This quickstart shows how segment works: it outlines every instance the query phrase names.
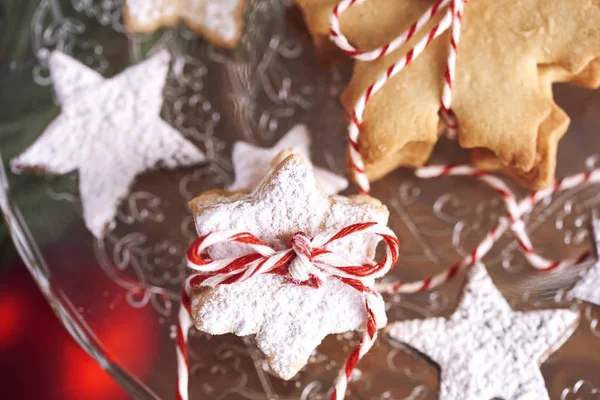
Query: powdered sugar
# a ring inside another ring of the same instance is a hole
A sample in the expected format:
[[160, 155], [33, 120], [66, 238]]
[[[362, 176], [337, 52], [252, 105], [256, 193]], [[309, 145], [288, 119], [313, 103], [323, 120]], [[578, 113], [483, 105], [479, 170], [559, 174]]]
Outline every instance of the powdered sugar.
[[514, 312], [494, 284], [482, 264], [472, 268], [459, 306], [449, 319], [434, 318], [393, 323], [388, 329], [390, 336], [399, 341], [404, 342], [429, 356], [441, 366], [440, 400], [462, 399], [469, 400], [489, 399], [498, 397], [506, 399], [550, 399], [539, 366], [552, 350], [563, 344], [570, 335], [579, 315], [569, 310], [548, 310], [529, 312]]
[[[284, 379], [290, 379], [305, 365], [311, 353], [327, 335], [360, 329], [364, 329], [366, 314], [363, 296], [353, 288], [335, 279], [327, 279], [321, 287], [316, 289], [291, 284], [281, 277], [273, 275], [266, 275], [253, 280], [226, 286], [219, 286], [212, 289], [210, 296], [196, 298], [192, 304], [196, 328], [212, 334], [234, 333], [239, 336], [256, 334], [256, 340], [260, 349], [266, 356], [272, 370]], [[383, 301], [379, 298], [374, 309], [382, 321], [386, 321]], [[198, 304], [202, 298], [204, 304]]]
[[162, 91], [168, 70], [170, 57], [165, 50], [143, 62], [128, 68], [117, 76], [107, 79], [65, 54], [55, 51], [51, 55], [49, 64], [57, 95], [62, 107], [62, 112], [46, 129], [38, 140], [23, 153], [10, 162], [14, 173], [32, 171], [53, 174], [62, 174], [78, 170], [80, 193], [86, 226], [97, 237], [103, 236], [106, 227], [111, 225], [120, 202], [126, 195], [137, 174], [160, 166], [168, 168], [193, 165], [205, 160], [205, 156], [176, 130], [159, 117], [162, 101]]
[[242, 0], [188, 0], [192, 10], [198, 10], [187, 16], [198, 24], [204, 25], [206, 29], [221, 37], [226, 41], [234, 40], [239, 33], [239, 24], [236, 18], [236, 12], [240, 6]]
[[165, 19], [178, 18], [179, 14], [181, 0], [126, 0], [126, 3], [128, 15], [136, 24], [145, 25], [151, 23], [158, 19]]
[[240, 35], [242, 27], [243, 12], [247, 0], [126, 0], [126, 13], [129, 27], [134, 31], [140, 31], [145, 32], [150, 31], [162, 25], [173, 25], [181, 20], [203, 33], [210, 39], [214, 38], [217, 44], [227, 43], [234, 44]]
[[[259, 348], [265, 353], [274, 372], [286, 379], [291, 378], [307, 361], [314, 348], [329, 334], [364, 328], [365, 316], [364, 295], [334, 278], [326, 278], [322, 287], [317, 289], [288, 283], [281, 276], [261, 275], [246, 282], [203, 289], [193, 295], [193, 313], [196, 326], [203, 331], [218, 334], [230, 332], [240, 335], [255, 334]], [[373, 221], [386, 224], [388, 215], [387, 210], [375, 200], [367, 197], [347, 198], [336, 196], [328, 198], [318, 185], [309, 162], [294, 153], [273, 169], [251, 194], [209, 195], [201, 197], [192, 203], [199, 235], [228, 229], [245, 230], [257, 236], [275, 248], [285, 248], [294, 232], [302, 231], [312, 236], [323, 230], [335, 230], [357, 222]], [[365, 236], [344, 238], [328, 248], [360, 264], [373, 261], [378, 238]], [[216, 245], [210, 253], [212, 258], [236, 257], [247, 253], [248, 249], [238, 244]], [[373, 296], [374, 311], [382, 321], [386, 321], [383, 299]]]
[[[193, 202], [193, 210], [196, 215], [196, 227], [199, 235], [228, 229], [247, 230], [278, 249], [286, 248], [292, 233], [302, 231], [311, 237], [324, 230], [335, 230], [356, 222], [374, 221], [386, 224], [388, 214], [386, 208], [372, 198], [365, 196], [350, 198], [339, 196], [328, 197], [317, 182], [311, 165], [302, 157], [297, 154], [292, 154], [266, 176], [250, 195], [235, 193], [231, 195], [217, 196], [212, 195]], [[375, 247], [377, 239], [351, 237], [336, 242], [331, 250], [338, 252], [348, 252], [348, 258], [364, 263], [373, 260]], [[212, 258], [236, 257], [246, 253], [246, 249], [237, 245], [218, 245], [213, 248], [211, 254]]]
[[[235, 173], [235, 180], [233, 184], [227, 188], [230, 190], [248, 190], [254, 188], [264, 176], [268, 169], [271, 161], [280, 151], [287, 149], [292, 149], [303, 155], [306, 159], [310, 159], [310, 149], [311, 139], [307, 127], [304, 125], [300, 124], [295, 126], [281, 139], [272, 148], [262, 148], [251, 145], [245, 142], [239, 141], [234, 144], [232, 156]], [[314, 168], [314, 173], [319, 183], [328, 195], [335, 194], [343, 190], [349, 185], [346, 179], [321, 168]]]

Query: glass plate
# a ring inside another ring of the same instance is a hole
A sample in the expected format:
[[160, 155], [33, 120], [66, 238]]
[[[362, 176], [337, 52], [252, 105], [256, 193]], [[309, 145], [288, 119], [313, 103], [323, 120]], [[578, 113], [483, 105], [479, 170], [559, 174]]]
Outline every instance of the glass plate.
[[[140, 176], [120, 208], [116, 228], [102, 240], [94, 239], [83, 226], [75, 174], [64, 177], [15, 176], [2, 171], [0, 202], [16, 245], [45, 296], [74, 338], [136, 399], [172, 399], [175, 391], [175, 326], [180, 286], [186, 274], [183, 258], [186, 247], [196, 236], [186, 202], [206, 189], [222, 187], [232, 180], [231, 145], [237, 139], [269, 147], [295, 124], [306, 123], [313, 135], [313, 158], [316, 164], [342, 174], [345, 149], [346, 119], [337, 99], [350, 75], [350, 65], [320, 66], [298, 11], [285, 0], [254, 0], [247, 15], [247, 29], [241, 43], [233, 53], [217, 49], [183, 27], [142, 36], [124, 34], [120, 0], [43, 0], [39, 2], [19, 2], [12, 25], [24, 31], [2, 77], [10, 90], [3, 91], [1, 104], [15, 111], [10, 146], [2, 149], [5, 160], [26, 148], [59, 112], [48, 75], [47, 57], [55, 47], [73, 55], [108, 77], [163, 47], [174, 55], [165, 93], [163, 117], [207, 153], [208, 164], [174, 172], [155, 172]], [[399, 169], [373, 185], [373, 193], [391, 209], [390, 225], [401, 239], [400, 262], [391, 275], [406, 280], [422, 278], [445, 268], [472, 250], [503, 211], [500, 200], [488, 187], [463, 177], [420, 182], [409, 170]], [[597, 399], [600, 385], [600, 308], [571, 299], [565, 294], [582, 273], [582, 267], [556, 274], [535, 272], [526, 265], [513, 238], [507, 237], [483, 260], [495, 282], [514, 308], [520, 310], [569, 306], [583, 311], [576, 333], [541, 366], [552, 399]], [[195, 331], [191, 335], [191, 399], [326, 399], [338, 367], [358, 339], [351, 334], [328, 337], [297, 377], [286, 383], [273, 375], [251, 339], [229, 335], [212, 337]], [[348, 393], [347, 399], [436, 399], [439, 369], [426, 359], [381, 334], [376, 346], [360, 364]], [[572, 256], [590, 246], [587, 226], [591, 210], [600, 204], [599, 190], [593, 186], [565, 192], [538, 206], [527, 221], [536, 248], [546, 255], [561, 258]], [[600, 123], [600, 92], [557, 85], [555, 96], [574, 121], [560, 147], [558, 177], [595, 167], [599, 162], [600, 145], [595, 135]], [[435, 316], [449, 316], [456, 306], [464, 279], [463, 275], [439, 290], [413, 295], [387, 297], [390, 321]], [[431, 163], [468, 162], [468, 154], [451, 141], [441, 140]], [[24, 193], [37, 193], [33, 200]]]

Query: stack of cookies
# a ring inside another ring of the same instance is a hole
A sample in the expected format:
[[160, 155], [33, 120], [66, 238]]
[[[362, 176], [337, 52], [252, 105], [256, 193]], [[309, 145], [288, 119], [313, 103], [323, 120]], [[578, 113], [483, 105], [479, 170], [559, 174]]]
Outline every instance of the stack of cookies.
[[[471, 0], [465, 5], [453, 88], [452, 109], [458, 123], [458, 142], [462, 148], [472, 149], [473, 164], [479, 167], [505, 171], [526, 186], [535, 189], [547, 187], [554, 181], [557, 147], [569, 124], [569, 117], [553, 100], [552, 83], [571, 82], [586, 88], [598, 88], [600, 84], [600, 2], [596, 0]], [[365, 172], [372, 181], [401, 166], [416, 167], [425, 163], [446, 126], [439, 113], [451, 33], [446, 32], [434, 40], [424, 52], [406, 68], [392, 78], [374, 95], [365, 108], [359, 142], [360, 153], [365, 163]], [[365, 51], [385, 45], [405, 31], [438, 0], [374, 0], [360, 3], [349, 9], [340, 17], [341, 29], [353, 46]], [[377, 60], [368, 62], [356, 61], [352, 80], [341, 96], [341, 101], [350, 116], [358, 99], [374, 80], [405, 54], [440, 21], [441, 12], [415, 34], [404, 46]], [[344, 55], [330, 40], [329, 17], [338, 0], [296, 0], [304, 14], [307, 25], [323, 59], [330, 62], [341, 59]]]

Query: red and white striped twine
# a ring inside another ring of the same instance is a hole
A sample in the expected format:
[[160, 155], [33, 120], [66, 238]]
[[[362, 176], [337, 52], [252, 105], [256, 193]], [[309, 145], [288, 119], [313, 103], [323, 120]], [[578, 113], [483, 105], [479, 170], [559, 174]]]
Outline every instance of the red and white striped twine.
[[[258, 274], [269, 273], [282, 275], [293, 284], [318, 287], [326, 276], [332, 276], [366, 294], [378, 296], [382, 293], [413, 293], [435, 288], [452, 279], [458, 272], [479, 262], [508, 229], [514, 233], [522, 252], [531, 266], [539, 270], [550, 271], [579, 264], [587, 260], [591, 253], [586, 251], [578, 258], [555, 261], [544, 258], [535, 252], [524, 224], [523, 217], [530, 212], [537, 203], [555, 193], [589, 183], [600, 183], [600, 169], [577, 174], [557, 181], [552, 187], [534, 192], [518, 202], [513, 191], [500, 179], [484, 171], [463, 165], [422, 167], [415, 172], [417, 176], [424, 179], [448, 176], [464, 176], [476, 178], [484, 182], [502, 196], [507, 212], [487, 234], [473, 252], [444, 271], [424, 280], [413, 282], [387, 282], [373, 285], [374, 279], [383, 277], [397, 261], [400, 242], [389, 228], [375, 223], [361, 223], [348, 226], [339, 231], [321, 234], [310, 239], [303, 233], [294, 234], [290, 242], [291, 248], [279, 252], [249, 233], [228, 231], [209, 234], [195, 241], [188, 250], [188, 266], [201, 273], [190, 276], [187, 280], [184, 288], [177, 329], [177, 352], [178, 374], [177, 400], [188, 400], [188, 377], [189, 369], [187, 355], [188, 330], [192, 327], [190, 298], [189, 294], [192, 288], [242, 282]], [[380, 236], [387, 245], [385, 258], [375, 265], [356, 265], [324, 249], [326, 245], [343, 238], [357, 233], [372, 233]], [[365, 296], [365, 305], [367, 316], [367, 328], [359, 345], [353, 350], [336, 378], [332, 400], [342, 400], [353, 371], [360, 359], [369, 351], [376, 339], [378, 322], [369, 305], [369, 296]], [[211, 260], [204, 255], [206, 250], [214, 244], [233, 242], [250, 246], [254, 253], [235, 258]]]
[[364, 52], [354, 47], [342, 33], [340, 29], [340, 15], [349, 8], [367, 0], [343, 0], [333, 8], [330, 18], [330, 38], [340, 49], [353, 58], [363, 61], [370, 61], [378, 59], [390, 53], [406, 43], [427, 23], [438, 14], [438, 12], [449, 4], [450, 6], [438, 24], [399, 60], [392, 65], [371, 84], [361, 96], [355, 104], [348, 132], [349, 140], [349, 146], [348, 151], [353, 170], [353, 177], [362, 192], [369, 193], [370, 185], [365, 170], [364, 162], [360, 153], [359, 140], [360, 130], [366, 105], [371, 97], [381, 89], [387, 81], [401, 71], [414, 60], [431, 44], [434, 39], [451, 27], [451, 38], [441, 102], [441, 113], [447, 124], [447, 136], [456, 137], [457, 123], [451, 111], [452, 90], [455, 72], [457, 48], [459, 43], [463, 8], [467, 0], [439, 0], [432, 6], [406, 31], [386, 45], [370, 51]]
[[451, 31], [451, 35], [449, 51], [442, 95], [441, 106], [441, 113], [445, 120], [447, 127], [447, 133], [448, 138], [453, 139], [456, 137], [458, 128], [456, 120], [451, 110], [452, 96], [452, 86], [454, 81], [455, 75], [457, 52], [460, 36], [462, 20], [462, 16], [465, 0], [456, 0], [451, 3], [450, 9], [452, 16]]
[[[354, 178], [362, 193], [369, 193], [370, 187], [359, 145], [360, 130], [366, 105], [372, 96], [382, 88], [388, 80], [401, 71], [424, 51], [434, 39], [451, 27], [451, 36], [440, 111], [446, 122], [448, 137], [456, 137], [457, 124], [451, 110], [452, 92], [464, 5], [468, 0], [439, 0], [433, 5], [406, 31], [386, 45], [370, 51], [364, 52], [351, 45], [340, 29], [340, 15], [348, 9], [367, 0], [343, 0], [335, 6], [330, 17], [330, 38], [343, 52], [360, 61], [372, 61], [383, 57], [405, 44], [444, 7], [450, 6], [438, 24], [399, 60], [392, 65], [369, 86], [355, 104], [348, 133], [349, 139], [349, 155], [353, 170]], [[466, 166], [433, 166], [417, 169], [417, 176], [424, 178], [438, 177], [448, 175], [457, 175], [477, 177], [485, 182], [502, 195], [507, 211], [508, 218], [501, 218], [472, 253], [446, 270], [426, 280], [408, 283], [401, 282], [378, 285], [377, 290], [382, 293], [412, 293], [437, 287], [451, 279], [462, 269], [472, 265], [480, 260], [509, 228], [513, 231], [527, 260], [534, 268], [542, 270], [553, 270], [582, 262], [590, 254], [586, 253], [576, 259], [557, 261], [548, 260], [535, 252], [530, 239], [526, 231], [522, 216], [530, 211], [537, 202], [558, 191], [565, 190], [590, 181], [597, 182], [600, 173], [595, 170], [587, 173], [579, 174], [557, 182], [552, 188], [534, 192], [528, 197], [518, 202], [513, 192], [499, 179], [483, 171]]]
[[585, 261], [592, 253], [588, 251], [583, 253], [580, 257], [558, 261], [550, 260], [541, 256], [534, 251], [530, 238], [525, 228], [523, 216], [531, 212], [535, 204], [557, 192], [570, 189], [588, 183], [600, 183], [600, 169], [577, 174], [558, 181], [550, 188], [533, 192], [522, 200], [518, 201], [515, 195], [502, 180], [484, 171], [462, 165], [449, 165], [447, 166], [431, 166], [418, 169], [415, 174], [421, 178], [433, 178], [447, 176], [463, 176], [474, 177], [486, 183], [502, 196], [507, 212], [507, 217], [501, 217], [497, 223], [472, 253], [449, 268], [427, 279], [415, 282], [392, 282], [376, 285], [376, 290], [381, 293], [414, 293], [437, 287], [453, 278], [460, 270], [473, 265], [482, 259], [505, 232], [509, 229], [513, 232], [526, 259], [532, 267], [539, 270], [550, 271], [579, 264]]
[[[360, 344], [351, 354], [336, 379], [332, 400], [343, 400], [346, 390], [347, 384], [356, 365], [372, 346], [377, 336], [378, 321], [369, 304], [371, 295], [380, 296], [374, 289], [374, 279], [383, 277], [397, 261], [399, 248], [399, 241], [393, 232], [385, 226], [371, 222], [350, 225], [338, 231], [322, 233], [311, 239], [301, 232], [294, 235], [290, 241], [290, 249], [278, 251], [248, 232], [229, 231], [210, 233], [196, 240], [187, 251], [188, 267], [198, 272], [187, 279], [182, 297], [182, 305], [180, 309], [176, 343], [177, 347], [178, 379], [177, 400], [188, 400], [188, 379], [189, 369], [187, 357], [187, 347], [188, 331], [192, 324], [189, 294], [192, 288], [207, 286], [225, 285], [247, 280], [257, 275], [268, 273], [281, 275], [293, 284], [319, 287], [325, 277], [334, 277], [346, 284], [365, 294], [365, 303], [367, 319], [366, 329]], [[375, 264], [359, 265], [323, 248], [338, 240], [354, 235], [367, 233], [374, 234], [382, 238], [386, 246], [386, 253], [383, 259]], [[212, 246], [229, 242], [249, 246], [253, 252], [243, 256], [233, 258], [213, 260], [207, 257], [206, 250]]]

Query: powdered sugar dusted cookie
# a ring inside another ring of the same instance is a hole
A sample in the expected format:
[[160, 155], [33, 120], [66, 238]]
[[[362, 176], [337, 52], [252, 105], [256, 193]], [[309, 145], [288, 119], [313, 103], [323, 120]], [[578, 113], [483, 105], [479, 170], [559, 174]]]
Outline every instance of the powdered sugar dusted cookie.
[[[233, 333], [242, 336], [254, 334], [259, 348], [264, 352], [273, 371], [285, 380], [293, 377], [306, 363], [311, 353], [327, 335], [366, 328], [365, 295], [371, 297], [372, 309], [383, 326], [386, 320], [383, 300], [379, 296], [364, 294], [335, 278], [327, 277], [320, 288], [292, 284], [278, 274], [257, 275], [247, 281], [195, 290], [192, 296], [192, 315], [197, 329], [213, 334]], [[283, 153], [274, 160], [273, 167], [253, 191], [210, 191], [190, 202], [199, 235], [227, 230], [248, 231], [276, 249], [287, 249], [291, 236], [300, 231], [311, 237], [326, 230], [337, 230], [355, 223], [371, 221], [386, 224], [388, 217], [388, 209], [375, 199], [364, 195], [347, 197], [326, 195], [318, 183], [311, 164], [298, 153]], [[378, 238], [370, 235], [342, 238], [326, 248], [360, 264], [373, 262]], [[248, 253], [248, 249], [237, 244], [220, 244], [211, 248], [210, 257], [214, 259], [237, 257]]]
[[[375, 2], [366, 0], [364, 5], [357, 5], [348, 9], [341, 18], [341, 29], [354, 45], [361, 49], [368, 49], [383, 45], [402, 32], [405, 22], [409, 24], [416, 20], [434, 1], [382, 0]], [[308, 29], [321, 59], [326, 62], [350, 60], [330, 39], [330, 27], [329, 23], [332, 10], [341, 0], [294, 0], [302, 11]]]
[[[264, 176], [268, 169], [271, 161], [280, 151], [290, 149], [299, 153], [307, 159], [310, 159], [310, 147], [311, 141], [310, 134], [306, 126], [301, 124], [295, 126], [281, 139], [272, 148], [262, 148], [240, 141], [236, 142], [233, 147], [232, 158], [235, 174], [235, 182], [226, 189], [231, 190], [248, 190], [254, 188]], [[328, 195], [335, 194], [343, 190], [349, 185], [346, 179], [321, 168], [314, 168], [314, 173], [320, 185]]]
[[141, 33], [149, 33], [162, 26], [172, 26], [178, 23], [183, 22], [215, 44], [227, 48], [234, 48], [240, 39], [244, 24], [244, 15], [247, 5], [247, 0], [125, 0], [124, 17], [127, 28], [130, 32]]
[[168, 52], [163, 51], [109, 79], [104, 78], [96, 72], [65, 54], [55, 50], [48, 61], [57, 97], [62, 107], [61, 114], [48, 126], [39, 139], [24, 152], [10, 162], [14, 173], [33, 172], [47, 174], [62, 174], [79, 171], [79, 185], [85, 225], [97, 237], [102, 237], [107, 227], [112, 224], [119, 204], [126, 195], [136, 175], [159, 166], [169, 168], [192, 165], [206, 160], [204, 154], [161, 118], [162, 92], [169, 66], [170, 57]]
[[527, 312], [514, 311], [495, 286], [483, 265], [479, 264], [471, 270], [458, 309], [448, 318], [433, 318], [396, 322], [388, 328], [389, 335], [396, 340], [403, 342], [432, 358], [441, 368], [440, 400], [452, 400], [456, 399], [473, 400], [498, 398], [509, 399], [550, 399], [539, 366], [549, 355], [566, 341], [571, 334], [578, 319], [578, 314], [569, 310], [546, 310]]

